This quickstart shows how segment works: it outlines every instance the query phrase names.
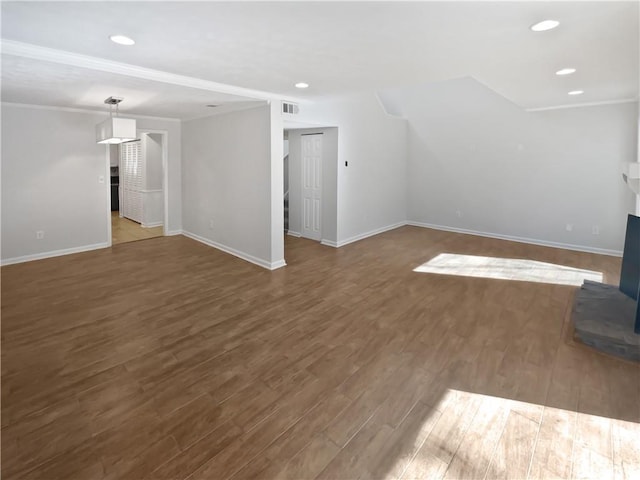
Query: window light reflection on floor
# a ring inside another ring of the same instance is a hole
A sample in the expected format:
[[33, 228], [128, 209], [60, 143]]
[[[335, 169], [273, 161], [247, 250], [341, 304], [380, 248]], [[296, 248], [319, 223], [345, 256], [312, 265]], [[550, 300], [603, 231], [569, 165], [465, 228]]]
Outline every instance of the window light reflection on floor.
[[515, 259], [468, 255], [446, 253], [442, 253], [412, 271], [416, 272], [509, 280], [579, 286], [586, 280], [590, 280], [599, 282], [603, 282], [603, 274], [599, 272], [525, 259]]
[[[405, 433], [414, 441], [403, 444], [406, 450], [398, 454], [384, 472], [376, 472], [381, 480], [396, 478], [574, 478], [613, 479], [616, 472], [623, 478], [640, 478], [640, 464], [637, 460], [640, 449], [634, 440], [640, 433], [640, 427], [638, 423], [557, 407], [448, 388], [443, 393], [438, 403]], [[610, 438], [614, 431], [616, 439], [609, 447], [603, 439]]]

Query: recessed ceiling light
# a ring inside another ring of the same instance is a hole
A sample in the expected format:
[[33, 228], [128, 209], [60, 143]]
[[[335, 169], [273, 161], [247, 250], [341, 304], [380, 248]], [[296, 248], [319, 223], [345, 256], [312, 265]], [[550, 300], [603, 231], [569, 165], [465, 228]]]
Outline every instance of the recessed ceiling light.
[[557, 27], [559, 24], [559, 22], [555, 20], [545, 20], [531, 26], [530, 29], [533, 31], [538, 32], [550, 30]]
[[571, 74], [576, 72], [576, 69], [574, 68], [564, 68], [562, 69], [557, 71], [556, 74], [557, 75], [562, 76]]
[[574, 90], [569, 92], [568, 91], [568, 95], [580, 95], [584, 93], [584, 91], [582, 90]]
[[109, 37], [112, 42], [122, 45], [130, 46], [135, 44], [134, 40], [126, 36], [122, 35], [113, 35]]
[[305, 89], [309, 87], [309, 84], [308, 84], [304, 82], [300, 82], [295, 84], [295, 87], [301, 89]]

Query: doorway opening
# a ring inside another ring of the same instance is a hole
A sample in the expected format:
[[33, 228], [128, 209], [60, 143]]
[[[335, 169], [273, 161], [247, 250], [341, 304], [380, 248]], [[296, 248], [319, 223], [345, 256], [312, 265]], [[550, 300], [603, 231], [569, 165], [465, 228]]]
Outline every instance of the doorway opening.
[[[329, 246], [336, 246], [337, 232], [337, 190], [339, 168], [338, 163], [338, 127], [333, 127], [291, 128], [285, 130], [284, 184], [285, 200], [284, 210], [285, 214], [285, 231], [289, 237], [300, 237]], [[300, 242], [297, 240], [285, 240], [285, 258], [288, 265], [295, 245]]]
[[158, 237], [165, 235], [166, 217], [166, 191], [167, 131], [138, 131], [138, 139], [109, 147], [110, 169], [110, 215], [109, 222], [112, 245]]

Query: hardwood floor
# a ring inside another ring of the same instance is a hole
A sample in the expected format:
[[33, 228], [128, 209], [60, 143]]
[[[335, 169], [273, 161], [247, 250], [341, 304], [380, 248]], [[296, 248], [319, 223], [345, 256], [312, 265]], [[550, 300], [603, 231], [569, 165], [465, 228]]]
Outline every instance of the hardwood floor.
[[563, 325], [575, 286], [416, 272], [416, 268], [442, 253], [534, 260], [604, 273], [605, 282], [616, 283], [621, 259], [404, 226], [336, 250], [304, 239], [286, 238], [287, 267], [272, 273], [184, 237], [162, 237], [97, 251], [2, 267], [2, 475], [4, 479], [203, 479], [286, 478], [290, 479], [485, 478], [640, 478], [640, 368], [564, 342]]
[[111, 213], [112, 235], [112, 245], [129, 242], [148, 239], [163, 236], [163, 226], [146, 228], [128, 218], [120, 217], [119, 212], [115, 211]]

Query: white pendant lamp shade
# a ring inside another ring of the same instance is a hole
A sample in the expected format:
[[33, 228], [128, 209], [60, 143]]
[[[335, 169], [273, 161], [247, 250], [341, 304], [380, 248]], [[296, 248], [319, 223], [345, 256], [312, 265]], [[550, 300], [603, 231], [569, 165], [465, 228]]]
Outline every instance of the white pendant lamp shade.
[[136, 120], [132, 119], [116, 117], [111, 117], [96, 126], [96, 139], [97, 143], [106, 144], [118, 144], [127, 141], [136, 140]]
[[[119, 117], [118, 107], [123, 98], [113, 96], [104, 100], [105, 104], [109, 105], [109, 118], [96, 126], [96, 142], [102, 144], [119, 144], [128, 141], [136, 140], [136, 120]], [[112, 108], [115, 104], [117, 115], [113, 116]]]

